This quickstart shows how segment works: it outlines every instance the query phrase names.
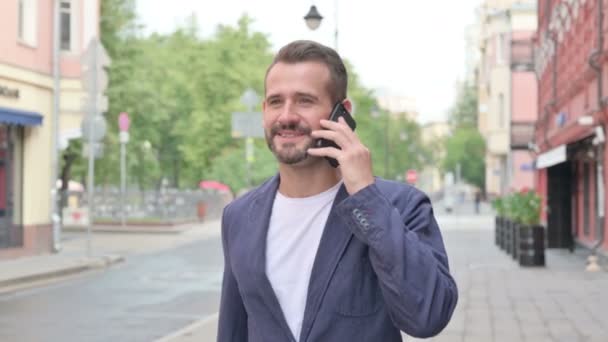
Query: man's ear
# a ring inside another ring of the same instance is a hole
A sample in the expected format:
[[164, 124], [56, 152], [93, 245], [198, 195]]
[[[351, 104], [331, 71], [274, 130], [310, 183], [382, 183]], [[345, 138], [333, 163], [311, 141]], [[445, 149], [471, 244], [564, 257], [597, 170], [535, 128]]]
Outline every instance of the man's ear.
[[352, 103], [347, 97], [342, 103], [344, 107], [345, 107], [348, 112], [352, 114]]

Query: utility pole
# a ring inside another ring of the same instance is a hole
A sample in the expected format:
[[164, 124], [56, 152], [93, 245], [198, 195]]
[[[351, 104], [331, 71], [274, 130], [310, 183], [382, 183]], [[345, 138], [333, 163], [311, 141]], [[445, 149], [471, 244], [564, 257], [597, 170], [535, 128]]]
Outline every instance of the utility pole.
[[58, 202], [60, 198], [57, 187], [57, 183], [59, 164], [59, 148], [60, 126], [60, 70], [59, 66], [60, 62], [60, 25], [59, 21], [60, 15], [60, 0], [55, 0], [53, 4], [53, 83], [54, 90], [53, 95], [53, 115], [51, 153], [51, 206], [51, 219], [53, 239], [53, 252], [59, 252], [61, 249], [61, 219], [59, 212], [61, 209]]

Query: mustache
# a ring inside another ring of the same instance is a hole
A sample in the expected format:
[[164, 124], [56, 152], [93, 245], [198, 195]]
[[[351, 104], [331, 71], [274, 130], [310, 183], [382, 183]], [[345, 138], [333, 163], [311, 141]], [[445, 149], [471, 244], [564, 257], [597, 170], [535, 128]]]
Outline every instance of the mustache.
[[299, 125], [295, 123], [291, 123], [289, 124], [276, 124], [271, 127], [270, 132], [271, 137], [272, 137], [278, 134], [278, 132], [284, 130], [288, 130], [293, 131], [300, 134], [310, 135], [312, 131], [310, 127]]

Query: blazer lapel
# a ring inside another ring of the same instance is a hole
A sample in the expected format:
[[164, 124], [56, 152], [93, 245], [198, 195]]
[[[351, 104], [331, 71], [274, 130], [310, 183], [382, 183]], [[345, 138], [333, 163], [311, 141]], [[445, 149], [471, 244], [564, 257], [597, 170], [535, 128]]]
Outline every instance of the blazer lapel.
[[300, 341], [303, 342], [308, 338], [319, 308], [334, 272], [341, 257], [353, 235], [350, 230], [335, 211], [335, 206], [349, 196], [343, 184], [342, 185], [333, 203], [317, 252], [313, 266], [309, 284], [304, 317], [301, 330]]
[[249, 221], [251, 225], [251, 236], [250, 255], [254, 270], [256, 281], [261, 297], [273, 316], [288, 336], [294, 337], [287, 323], [275, 293], [269, 280], [266, 273], [266, 250], [267, 234], [273, 205], [279, 183], [279, 176], [277, 175], [265, 184], [262, 190], [253, 200], [248, 215]]

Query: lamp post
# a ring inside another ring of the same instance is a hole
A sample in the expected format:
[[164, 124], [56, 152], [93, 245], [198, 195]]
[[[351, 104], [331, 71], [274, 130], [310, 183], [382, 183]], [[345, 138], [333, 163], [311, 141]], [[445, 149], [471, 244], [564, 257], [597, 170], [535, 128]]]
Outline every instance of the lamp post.
[[[314, 31], [319, 27], [321, 23], [323, 18], [318, 11], [315, 5], [311, 5], [308, 13], [304, 16], [305, 22], [308, 28]], [[338, 50], [338, 0], [334, 0], [335, 19], [334, 42], [334, 47], [337, 52]]]
[[121, 179], [121, 210], [121, 225], [124, 227], [126, 224], [126, 202], [125, 204], [126, 196], [126, 145], [129, 140], [129, 135], [128, 131], [130, 124], [130, 120], [128, 114], [125, 112], [121, 112], [119, 116], [119, 125], [120, 133], [119, 137], [121, 149], [120, 148], [121, 161], [120, 159]]

